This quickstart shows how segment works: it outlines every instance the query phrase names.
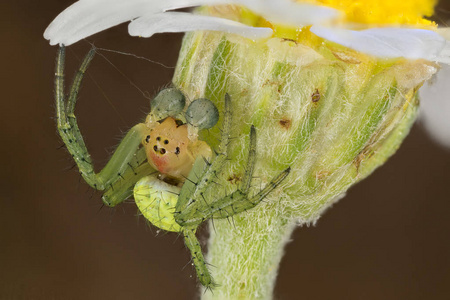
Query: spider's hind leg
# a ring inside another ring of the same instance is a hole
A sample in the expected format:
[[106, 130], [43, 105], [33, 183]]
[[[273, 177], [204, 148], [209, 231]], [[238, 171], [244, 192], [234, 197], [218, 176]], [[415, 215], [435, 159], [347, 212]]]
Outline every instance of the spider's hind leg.
[[220, 199], [215, 200], [202, 210], [198, 210], [194, 212], [187, 224], [199, 222], [199, 220], [214, 219], [221, 219], [230, 217], [255, 207], [286, 178], [290, 172], [290, 168], [287, 168], [275, 177], [260, 191], [256, 195], [249, 197], [249, 191], [251, 183], [253, 177], [253, 173], [256, 161], [256, 130], [252, 125], [250, 135], [250, 141], [248, 159], [245, 173], [241, 183], [239, 189], [232, 193]]

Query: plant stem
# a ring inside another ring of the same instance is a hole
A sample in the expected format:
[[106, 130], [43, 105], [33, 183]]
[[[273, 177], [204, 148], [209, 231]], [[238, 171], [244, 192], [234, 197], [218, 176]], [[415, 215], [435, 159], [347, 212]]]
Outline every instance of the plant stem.
[[210, 227], [211, 236], [209, 242], [207, 261], [212, 265], [210, 268], [215, 281], [219, 284], [214, 290], [203, 293], [202, 299], [271, 299], [284, 247], [295, 227], [295, 223], [280, 216], [281, 211], [272, 209], [268, 203], [252, 210], [246, 214], [233, 217], [233, 220], [217, 220]]

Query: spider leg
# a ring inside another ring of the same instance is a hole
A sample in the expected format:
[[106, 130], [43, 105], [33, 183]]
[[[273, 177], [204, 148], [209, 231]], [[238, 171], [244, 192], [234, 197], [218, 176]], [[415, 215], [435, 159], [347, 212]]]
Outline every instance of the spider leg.
[[146, 157], [145, 148], [140, 148], [136, 153], [136, 155], [132, 162], [129, 162], [129, 168], [126, 169], [121, 178], [111, 183], [110, 186], [106, 187], [105, 191], [102, 197], [103, 202], [107, 205], [112, 207], [116, 205], [133, 196], [133, 189], [137, 182], [142, 178], [156, 172], [147, 162]]
[[180, 225], [185, 226], [197, 225], [204, 221], [204, 220], [213, 218], [218, 219], [226, 218], [250, 209], [257, 205], [272, 191], [283, 181], [290, 172], [290, 168], [288, 168], [279, 174], [274, 178], [258, 193], [252, 197], [248, 197], [251, 182], [256, 161], [256, 130], [252, 125], [250, 135], [250, 141], [248, 159], [245, 173], [239, 189], [227, 196], [212, 202], [209, 206], [202, 209], [197, 209], [190, 214], [188, 219], [184, 219], [182, 215], [178, 220]]
[[290, 167], [283, 171], [271, 180], [260, 192], [253, 196], [249, 198], [247, 194], [239, 190], [226, 197], [220, 201], [214, 203], [210, 209], [210, 213], [207, 218], [215, 218], [217, 219], [230, 217], [231, 216], [253, 208], [257, 205], [271, 192], [287, 177], [290, 172]]
[[142, 165], [147, 165], [145, 151], [140, 149], [142, 140], [145, 136], [147, 129], [145, 124], [137, 124], [128, 132], [105, 167], [99, 173], [95, 173], [93, 164], [78, 126], [74, 112], [78, 93], [85, 73], [95, 54], [95, 48], [91, 49], [84, 59], [80, 67], [75, 76], [67, 101], [64, 94], [64, 73], [65, 47], [61, 46], [58, 51], [55, 79], [55, 92], [57, 123], [58, 131], [69, 152], [74, 159], [82, 176], [89, 185], [98, 190], [107, 190], [106, 197], [103, 199], [106, 205], [113, 206], [125, 200], [130, 194], [135, 183], [144, 175], [150, 174], [153, 170], [149, 167]]
[[196, 238], [195, 234], [197, 227], [184, 227], [182, 230], [185, 240], [186, 245], [190, 251], [192, 257], [192, 261], [196, 270], [197, 276], [201, 284], [206, 287], [213, 287], [215, 284], [211, 275], [208, 269], [207, 269], [205, 260], [203, 256], [201, 248], [197, 238]]
[[246, 168], [241, 183], [240, 188], [239, 188], [242, 192], [247, 193], [250, 187], [253, 176], [254, 169], [256, 161], [256, 131], [254, 126], [253, 125], [251, 126], [250, 135], [249, 150]]
[[175, 214], [177, 222], [181, 225], [187, 220], [191, 219], [191, 216], [197, 212], [199, 205], [201, 207], [203, 194], [209, 185], [221, 170], [227, 158], [227, 154], [229, 142], [229, 134], [231, 127], [232, 116], [231, 111], [231, 99], [227, 93], [225, 96], [225, 105], [221, 141], [217, 155], [211, 163], [207, 161], [202, 157], [197, 158], [192, 169], [189, 174], [180, 192]]

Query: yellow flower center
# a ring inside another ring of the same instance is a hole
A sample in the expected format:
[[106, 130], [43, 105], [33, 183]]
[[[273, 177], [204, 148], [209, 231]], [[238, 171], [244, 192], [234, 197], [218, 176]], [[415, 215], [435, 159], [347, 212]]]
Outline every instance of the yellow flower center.
[[306, 2], [314, 4], [319, 4], [337, 9], [344, 13], [344, 19], [341, 21], [348, 23], [372, 24], [381, 25], [412, 25], [421, 27], [436, 26], [433, 22], [425, 19], [422, 17], [429, 17], [433, 15], [437, 0], [350, 0], [297, 0], [297, 2]]
[[[321, 5], [334, 8], [342, 12], [342, 19], [332, 21], [341, 24], [346, 24], [345, 28], [358, 30], [376, 27], [400, 26], [433, 30], [438, 26], [433, 22], [424, 18], [433, 15], [437, 0], [294, 0], [292, 1]], [[248, 9], [244, 7], [232, 5], [224, 5], [226, 6], [203, 7], [203, 10], [207, 10], [206, 14], [216, 16], [223, 17], [243, 23], [250, 26], [261, 27], [268, 27], [274, 29], [274, 36], [298, 42], [316, 49], [322, 44], [323, 40], [313, 34], [309, 31], [310, 25], [301, 28], [288, 25], [272, 23]]]

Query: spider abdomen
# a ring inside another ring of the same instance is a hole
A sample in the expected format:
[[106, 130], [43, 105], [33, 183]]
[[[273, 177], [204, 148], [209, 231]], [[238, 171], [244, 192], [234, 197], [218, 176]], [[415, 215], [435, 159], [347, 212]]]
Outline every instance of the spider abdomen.
[[144, 217], [154, 225], [157, 227], [167, 231], [178, 232], [182, 230], [181, 226], [176, 223], [174, 216], [175, 207], [177, 203], [180, 189], [179, 187], [172, 185], [160, 180], [156, 176], [150, 175], [152, 176], [147, 176], [138, 181], [134, 188], [134, 196], [136, 204]]

